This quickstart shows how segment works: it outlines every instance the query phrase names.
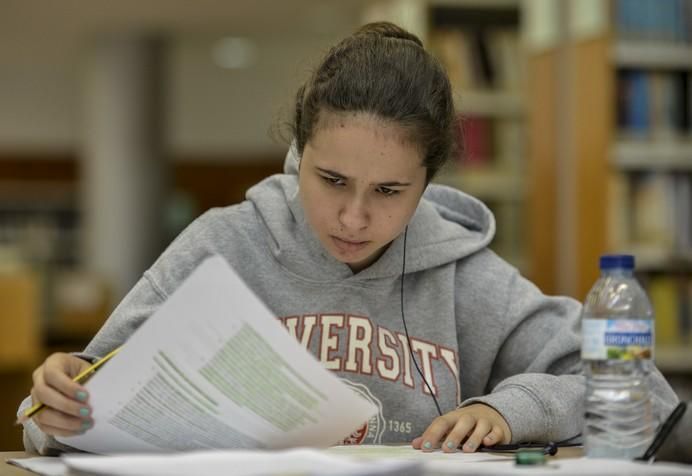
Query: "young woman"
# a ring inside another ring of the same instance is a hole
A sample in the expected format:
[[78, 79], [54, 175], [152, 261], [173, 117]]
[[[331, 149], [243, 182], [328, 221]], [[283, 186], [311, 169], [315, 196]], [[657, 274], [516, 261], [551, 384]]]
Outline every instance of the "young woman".
[[[293, 144], [287, 158], [285, 174], [270, 177], [249, 190], [244, 203], [207, 212], [190, 225], [141, 278], [81, 355], [53, 354], [34, 373], [34, 386], [22, 409], [38, 399], [49, 407], [25, 424], [25, 447], [43, 453], [64, 448], [51, 435], [68, 435], [87, 430], [93, 423], [87, 390], [69, 379], [88, 365], [86, 359], [104, 355], [124, 342], [139, 325], [152, 314], [203, 259], [214, 253], [224, 257], [300, 342], [333, 371], [377, 405], [380, 413], [347, 441], [354, 443], [412, 443], [415, 448], [471, 451], [498, 443], [564, 440], [581, 433], [584, 384], [580, 371], [578, 324], [580, 304], [566, 297], [547, 297], [487, 247], [494, 235], [494, 218], [481, 202], [456, 190], [429, 183], [449, 156], [454, 144], [455, 114], [449, 82], [443, 68], [424, 48], [418, 38], [388, 22], [367, 25], [332, 48], [296, 96]], [[656, 394], [655, 410], [660, 416], [671, 409], [677, 398], [659, 373], [652, 376]]]

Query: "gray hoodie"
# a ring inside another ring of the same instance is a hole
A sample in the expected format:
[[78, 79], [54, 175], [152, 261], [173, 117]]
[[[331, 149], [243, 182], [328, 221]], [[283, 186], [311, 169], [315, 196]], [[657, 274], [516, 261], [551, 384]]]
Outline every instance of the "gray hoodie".
[[[345, 441], [349, 443], [378, 444], [409, 442], [421, 434], [437, 415], [435, 405], [414, 364], [419, 366], [444, 412], [477, 402], [488, 404], [502, 414], [511, 428], [513, 442], [563, 440], [581, 433], [584, 380], [580, 374], [579, 303], [566, 297], [547, 297], [488, 248], [495, 231], [494, 217], [481, 202], [457, 190], [437, 185], [429, 185], [408, 227], [404, 289], [404, 312], [410, 338], [410, 349], [403, 324], [400, 292], [404, 236], [398, 237], [375, 263], [357, 274], [327, 253], [307, 225], [297, 192], [298, 182], [293, 163], [288, 159], [286, 173], [270, 177], [248, 190], [246, 202], [207, 212], [191, 224], [144, 274], [84, 351], [86, 357], [101, 356], [123, 343], [171, 294], [203, 259], [215, 253], [223, 256], [273, 312], [293, 336], [348, 385], [377, 406], [380, 412]], [[43, 453], [67, 449], [40, 431], [31, 420], [24, 428], [26, 449]], [[658, 371], [652, 377], [655, 390], [654, 408], [659, 418], [669, 412], [678, 399]], [[31, 403], [26, 399], [20, 411]]]

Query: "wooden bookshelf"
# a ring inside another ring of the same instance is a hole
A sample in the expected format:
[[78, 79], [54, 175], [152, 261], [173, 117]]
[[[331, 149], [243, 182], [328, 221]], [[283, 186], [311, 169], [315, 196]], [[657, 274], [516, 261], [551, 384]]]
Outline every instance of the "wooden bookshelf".
[[436, 178], [437, 182], [452, 186], [480, 199], [489, 206], [496, 218], [497, 232], [491, 247], [501, 256], [526, 273], [529, 267], [525, 251], [526, 183], [524, 174], [526, 155], [526, 105], [523, 72], [525, 68], [521, 37], [522, 1], [499, 1], [467, 0], [463, 1], [422, 1], [427, 24], [423, 35], [431, 52], [439, 58], [449, 72], [461, 125], [464, 153], [445, 168]]
[[683, 373], [692, 374], [692, 346], [684, 346], [680, 345], [675, 347], [664, 347], [656, 349], [655, 358], [656, 366], [663, 372], [668, 374], [677, 373]]
[[451, 81], [464, 141], [465, 153], [450, 162], [436, 177], [436, 182], [457, 188], [483, 201], [495, 215], [498, 231], [490, 247], [525, 274], [530, 273], [531, 263], [526, 257], [527, 183], [526, 179], [527, 115], [526, 84], [524, 76], [526, 59], [522, 39], [524, 2], [520, 0], [378, 0], [367, 3], [362, 21], [392, 21], [417, 34], [445, 66]]
[[[607, 253], [630, 253], [636, 256], [637, 272], [653, 303], [657, 321], [657, 363], [664, 372], [692, 374], [692, 208], [692, 31], [682, 29], [683, 22], [677, 27], [662, 25], [660, 21], [679, 21], [674, 14], [636, 19], [651, 9], [673, 8], [685, 4], [692, 19], [692, 1], [627, 3], [638, 10], [624, 15], [618, 10], [624, 4], [614, 0], [601, 3], [551, 2], [554, 15], [536, 15], [553, 20], [557, 26], [546, 35], [544, 30], [534, 37], [541, 40], [529, 45], [529, 103], [530, 142], [529, 199], [531, 218], [529, 253], [534, 279], [542, 289], [583, 299], [598, 276], [598, 256]], [[648, 31], [639, 31], [617, 22], [632, 19]], [[595, 9], [575, 19], [587, 9]]]
[[[0, 151], [0, 290], [5, 313], [0, 310], [0, 371], [14, 364], [15, 347], [2, 342], [4, 337], [21, 344], [8, 330], [20, 331], [23, 325], [35, 324], [27, 334], [35, 334], [39, 348], [60, 347], [67, 342], [71, 349], [83, 347], [98, 329], [112, 309], [110, 284], [95, 276], [89, 275], [82, 262], [80, 204], [80, 162], [76, 154], [47, 152], [30, 154]], [[281, 171], [282, 157], [270, 155], [251, 157], [180, 157], [173, 160], [171, 192], [186, 197], [191, 205], [184, 223], [175, 223], [180, 228], [209, 208], [228, 205], [242, 201], [248, 188], [267, 176]], [[21, 274], [8, 266], [14, 262], [37, 273], [35, 298], [32, 319], [16, 309], [10, 299], [28, 295], [30, 288]], [[74, 306], [60, 298], [62, 292], [67, 295], [92, 296], [90, 306]], [[172, 239], [180, 230], [167, 229], [168, 238]], [[26, 360], [25, 356], [17, 354], [16, 360]], [[22, 345], [29, 352], [33, 347]], [[3, 332], [3, 323], [9, 327]]]
[[[528, 101], [531, 105], [528, 111], [529, 149], [527, 177], [527, 199], [529, 215], [527, 257], [531, 264], [530, 278], [546, 293], [570, 295], [582, 302], [598, 275], [598, 258], [607, 248], [608, 192], [609, 163], [607, 159], [613, 131], [611, 101], [613, 96], [611, 71], [607, 68], [610, 46], [608, 34], [571, 43], [562, 36], [567, 26], [559, 24], [556, 12], [548, 18], [556, 24], [548, 39], [532, 40], [528, 33]], [[549, 4], [555, 9], [566, 8], [559, 2]]]
[[[618, 180], [632, 183], [644, 177], [659, 178], [659, 193], [647, 198], [669, 196], [655, 205], [661, 215], [673, 214], [667, 225], [673, 236], [664, 236], [660, 243], [641, 243], [632, 231], [629, 237], [610, 243], [611, 247], [621, 247], [637, 255], [640, 271], [653, 280], [675, 276], [690, 289], [687, 306], [682, 306], [680, 318], [689, 321], [692, 304], [692, 174], [692, 21], [692, 0], [675, 0], [656, 4], [649, 2], [636, 9], [633, 3], [611, 0], [610, 23], [612, 29], [611, 60], [608, 66], [617, 73], [624, 71], [637, 75], [636, 82], [622, 82], [615, 94], [626, 95], [620, 98], [617, 106], [619, 129], [611, 141], [610, 162]], [[630, 191], [630, 202], [616, 195], [617, 201], [613, 205], [623, 208], [631, 206], [633, 215], [637, 218], [637, 190]], [[623, 100], [631, 106], [624, 107], [626, 128], [622, 125]], [[631, 114], [632, 122], [627, 122], [627, 113]], [[649, 108], [641, 114], [644, 105]]]

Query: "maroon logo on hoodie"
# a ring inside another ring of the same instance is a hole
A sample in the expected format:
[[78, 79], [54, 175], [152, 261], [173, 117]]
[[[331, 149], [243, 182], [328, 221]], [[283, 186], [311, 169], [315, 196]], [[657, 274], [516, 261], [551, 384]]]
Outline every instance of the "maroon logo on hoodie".
[[[368, 316], [358, 316], [342, 313], [316, 313], [279, 318], [291, 335], [305, 348], [311, 350], [327, 370], [373, 376], [392, 382], [398, 382], [411, 389], [417, 388], [425, 394], [438, 394], [436, 370], [446, 369], [446, 378], [450, 373], [457, 384], [456, 401], [460, 403], [460, 392], [458, 376], [458, 353], [454, 350], [417, 336], [410, 336], [410, 346], [405, 334], [374, 324]], [[412, 363], [411, 349], [415, 355], [430, 388], [418, 381]], [[443, 362], [443, 366], [433, 364]]]
[[348, 437], [343, 440], [340, 444], [345, 445], [358, 445], [362, 443], [368, 433], [368, 424], [367, 422], [359, 428]]

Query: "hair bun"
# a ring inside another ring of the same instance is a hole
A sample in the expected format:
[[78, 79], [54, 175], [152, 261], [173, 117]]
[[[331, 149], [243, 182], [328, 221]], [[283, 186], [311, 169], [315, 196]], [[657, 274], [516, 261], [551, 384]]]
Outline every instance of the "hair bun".
[[423, 48], [423, 43], [417, 36], [398, 26], [390, 22], [381, 21], [383, 22], [374, 22], [366, 24], [356, 31], [355, 35], [375, 35], [387, 38], [393, 38], [411, 41]]

